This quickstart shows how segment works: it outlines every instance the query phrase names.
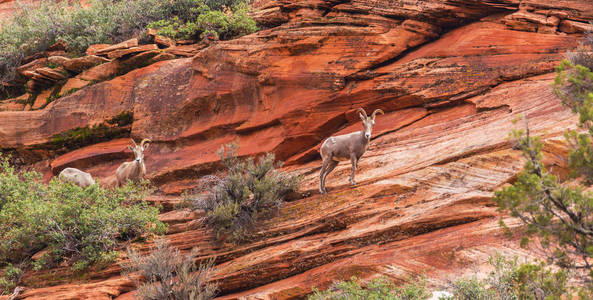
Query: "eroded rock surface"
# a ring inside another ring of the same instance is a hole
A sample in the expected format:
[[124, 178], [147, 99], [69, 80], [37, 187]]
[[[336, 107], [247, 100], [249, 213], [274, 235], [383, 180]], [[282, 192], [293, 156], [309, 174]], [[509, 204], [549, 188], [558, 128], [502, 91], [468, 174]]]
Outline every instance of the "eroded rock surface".
[[[495, 190], [512, 179], [521, 170], [522, 158], [507, 139], [515, 118], [525, 115], [534, 133], [546, 134], [546, 161], [559, 170], [565, 167], [562, 131], [575, 126], [576, 118], [552, 93], [553, 71], [567, 49], [574, 48], [589, 20], [593, 19], [593, 4], [589, 1], [369, 1], [335, 1], [257, 0], [255, 17], [271, 28], [232, 41], [218, 42], [198, 52], [194, 57], [159, 62], [108, 81], [89, 86], [53, 102], [38, 111], [0, 112], [0, 147], [16, 155], [23, 165], [33, 165], [49, 177], [72, 165], [104, 179], [112, 175], [119, 164], [132, 156], [125, 149], [127, 137], [58, 152], [47, 146], [55, 135], [80, 127], [94, 126], [125, 112], [133, 112], [132, 138], [152, 138], [153, 144], [146, 154], [147, 175], [160, 189], [151, 199], [172, 211], [181, 191], [194, 187], [199, 177], [218, 168], [217, 151], [221, 145], [238, 139], [242, 156], [274, 152], [290, 170], [305, 175], [300, 197], [285, 204], [278, 215], [259, 224], [253, 242], [237, 247], [218, 244], [212, 232], [200, 224], [200, 212], [168, 211], [161, 218], [171, 225], [167, 239], [183, 250], [199, 247], [201, 260], [216, 257], [215, 279], [220, 283], [220, 297], [226, 299], [286, 299], [302, 297], [314, 287], [325, 288], [335, 279], [346, 279], [354, 275], [365, 278], [382, 274], [400, 282], [412, 275], [425, 273], [435, 287], [482, 264], [496, 251], [511, 255], [534, 256], [503, 237], [498, 222], [500, 215], [491, 199]], [[24, 291], [23, 299], [88, 299], [130, 299], [134, 289], [115, 264], [102, 271], [90, 273], [84, 280], [70, 279], [66, 268], [26, 275], [25, 282], [35, 287]], [[360, 130], [356, 108], [382, 108], [387, 115], [378, 116], [372, 145], [360, 161], [356, 187], [348, 187], [349, 165], [341, 163], [327, 179], [328, 196], [318, 195], [319, 145], [327, 136]], [[151, 245], [137, 245], [145, 252]]]

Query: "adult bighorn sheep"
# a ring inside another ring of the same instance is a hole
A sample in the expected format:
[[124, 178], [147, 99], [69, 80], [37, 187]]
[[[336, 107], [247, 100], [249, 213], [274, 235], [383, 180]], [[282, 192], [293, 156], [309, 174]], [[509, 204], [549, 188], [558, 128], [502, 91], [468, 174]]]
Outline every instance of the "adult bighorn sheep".
[[144, 162], [144, 152], [148, 147], [151, 140], [149, 139], [143, 139], [139, 146], [135, 143], [134, 139], [131, 139], [133, 146], [127, 146], [134, 154], [135, 158], [135, 161], [125, 162], [120, 165], [116, 171], [117, 186], [121, 186], [125, 184], [128, 180], [137, 180], [145, 177], [146, 173], [146, 168]]
[[91, 174], [82, 171], [78, 169], [68, 167], [68, 168], [63, 169], [60, 173], [58, 177], [63, 181], [70, 182], [83, 188], [93, 185], [95, 182], [91, 175]]
[[350, 160], [352, 165], [350, 180], [350, 185], [355, 185], [354, 177], [358, 162], [361, 157], [367, 149], [370, 141], [372, 129], [375, 123], [375, 117], [377, 113], [385, 114], [381, 109], [376, 109], [369, 118], [364, 109], [360, 108], [357, 111], [363, 123], [363, 130], [347, 134], [329, 137], [321, 146], [320, 153], [323, 161], [320, 173], [320, 185], [319, 189], [322, 194], [328, 193], [325, 187], [325, 181], [328, 174], [338, 165], [339, 161], [343, 161]]

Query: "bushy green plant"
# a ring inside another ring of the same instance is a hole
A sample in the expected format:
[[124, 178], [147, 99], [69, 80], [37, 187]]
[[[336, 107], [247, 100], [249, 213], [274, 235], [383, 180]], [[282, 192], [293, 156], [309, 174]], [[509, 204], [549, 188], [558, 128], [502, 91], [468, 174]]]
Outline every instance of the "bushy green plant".
[[360, 279], [354, 277], [347, 281], [340, 281], [335, 283], [328, 289], [324, 291], [319, 291], [315, 290], [313, 294], [308, 297], [309, 300], [382, 300], [421, 300], [428, 299], [431, 295], [427, 290], [425, 286], [425, 281], [421, 280], [414, 283], [405, 284], [401, 287], [397, 287], [394, 283], [384, 277], [376, 278], [366, 283], [362, 283]]
[[158, 34], [175, 39], [188, 39], [202, 37], [206, 34], [214, 34], [216, 38], [225, 39], [229, 39], [252, 33], [258, 30], [256, 23], [248, 14], [250, 10], [249, 5], [242, 1], [232, 1], [236, 3], [231, 7], [226, 7], [225, 11], [219, 10], [222, 8], [213, 9], [200, 0], [199, 5], [191, 9], [196, 18], [184, 21], [177, 16], [171, 19], [164, 19], [149, 24], [148, 28], [157, 29]]
[[23, 270], [19, 267], [9, 263], [4, 268], [0, 270], [0, 295], [8, 293], [14, 289], [20, 280], [23, 274]]
[[227, 8], [235, 7], [235, 6], [243, 4], [249, 4], [253, 1], [251, 0], [204, 0], [204, 3], [209, 7], [214, 10], [222, 10], [226, 7]]
[[[17, 75], [16, 68], [21, 65], [26, 56], [43, 51], [59, 40], [66, 42], [72, 54], [83, 53], [91, 44], [106, 43], [116, 43], [134, 37], [142, 37], [148, 24], [160, 20], [168, 20], [176, 17], [184, 24], [197, 18], [196, 9], [203, 6], [207, 7], [202, 0], [128, 0], [124, 1], [104, 0], [93, 0], [82, 6], [79, 0], [65, 1], [42, 0], [34, 5], [17, 3], [16, 13], [13, 18], [4, 20], [0, 25], [0, 83], [12, 81]], [[240, 15], [235, 23], [241, 27], [245, 17], [242, 11], [236, 12]], [[216, 8], [218, 3], [211, 3]], [[241, 32], [240, 29], [232, 32]]]
[[459, 279], [452, 284], [453, 288], [454, 296], [446, 299], [448, 300], [492, 300], [496, 299], [496, 294], [491, 290], [487, 289], [485, 282], [481, 281], [474, 277], [473, 278], [463, 279]]
[[180, 300], [206, 300], [214, 298], [217, 290], [217, 285], [210, 282], [211, 272], [213, 260], [196, 266], [194, 260], [196, 255], [194, 249], [190, 254], [183, 256], [180, 254], [179, 250], [172, 247], [164, 240], [159, 239], [149, 255], [141, 256], [134, 250], [128, 247], [127, 252], [130, 262], [124, 265], [124, 273], [128, 274], [135, 273], [143, 279], [139, 280], [131, 276], [137, 287], [137, 294], [140, 299], [153, 300], [171, 299]]
[[118, 242], [136, 239], [150, 233], [163, 233], [166, 226], [158, 220], [158, 208], [149, 206], [141, 199], [150, 192], [146, 181], [137, 185], [130, 183], [124, 187], [113, 190], [106, 190], [95, 184], [85, 189], [78, 186], [55, 179], [46, 184], [42, 183], [40, 174], [33, 172], [17, 173], [9, 163], [7, 158], [0, 158], [0, 266], [28, 261], [36, 252], [45, 249], [46, 253], [36, 267], [50, 266], [66, 261], [75, 270], [81, 270], [93, 264], [110, 262], [115, 258]]
[[192, 195], [188, 196], [190, 202], [193, 202], [195, 207], [206, 210], [208, 222], [215, 228], [218, 236], [229, 235], [229, 239], [234, 242], [242, 242], [246, 237], [255, 220], [279, 207], [288, 193], [297, 190], [300, 177], [277, 170], [280, 164], [276, 163], [272, 153], [259, 158], [258, 163], [252, 157], [244, 160], [236, 158], [236, 144], [230, 144], [227, 148], [223, 146], [219, 152], [223, 164], [227, 170], [226, 176], [210, 176], [206, 178], [206, 182]]
[[567, 292], [567, 274], [562, 270], [554, 272], [543, 263], [536, 264], [532, 263], [518, 264], [517, 259], [507, 259], [501, 255], [495, 255], [489, 259], [489, 262], [494, 269], [486, 279], [480, 280], [475, 277], [459, 279], [452, 284], [453, 299], [458, 300], [533, 300], [546, 299], [548, 300], [559, 299]]
[[196, 23], [191, 21], [185, 22], [181, 21], [177, 16], [172, 19], [168, 20], [160, 20], [152, 23], [148, 25], [148, 28], [152, 28], [157, 29], [157, 34], [172, 38], [178, 40], [184, 40], [191, 39], [197, 36], [199, 32], [198, 28]]

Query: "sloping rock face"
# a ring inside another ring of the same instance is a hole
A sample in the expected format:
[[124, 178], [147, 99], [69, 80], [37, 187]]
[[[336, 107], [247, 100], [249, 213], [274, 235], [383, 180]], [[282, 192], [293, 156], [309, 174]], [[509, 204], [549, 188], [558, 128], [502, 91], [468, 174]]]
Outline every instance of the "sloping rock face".
[[[179, 249], [200, 248], [199, 260], [216, 257], [215, 279], [220, 285], [220, 297], [226, 299], [291, 299], [304, 297], [314, 287], [325, 288], [334, 280], [385, 275], [399, 282], [423, 272], [434, 287], [480, 266], [496, 251], [511, 255], [534, 256], [503, 236], [497, 221], [502, 217], [491, 200], [494, 190], [511, 181], [521, 169], [522, 157], [507, 138], [516, 117], [525, 116], [532, 131], [546, 136], [546, 161], [560, 171], [565, 165], [562, 131], [575, 126], [576, 118], [552, 93], [553, 71], [566, 50], [575, 47], [588, 21], [593, 19], [593, 4], [589, 1], [439, 1], [348, 0], [334, 1], [261, 0], [254, 3], [259, 22], [271, 28], [235, 40], [216, 43], [190, 58], [159, 62], [105, 82], [84, 88], [37, 111], [0, 112], [0, 145], [24, 167], [39, 169], [49, 178], [71, 165], [104, 179], [112, 175], [119, 164], [129, 158], [125, 138], [94, 144], [80, 142], [80, 148], [55, 147], [55, 136], [74, 129], [98, 125], [125, 112], [134, 113], [130, 134], [134, 138], [151, 138], [154, 142], [146, 156], [148, 176], [160, 189], [150, 200], [163, 203], [170, 211], [182, 191], [196, 186], [199, 177], [219, 167], [216, 151], [224, 144], [238, 139], [240, 156], [273, 152], [286, 163], [286, 169], [304, 175], [300, 196], [283, 205], [277, 216], [262, 221], [249, 244], [234, 246], [217, 243], [212, 231], [199, 225], [199, 213], [178, 210], [164, 213], [161, 218], [171, 224], [167, 238]], [[70, 279], [67, 268], [28, 274], [24, 280], [31, 287], [22, 294], [23, 299], [130, 299], [134, 295], [132, 283], [120, 274], [117, 263], [104, 270], [87, 274], [84, 279]], [[318, 194], [319, 144], [330, 135], [360, 130], [357, 107], [370, 111], [381, 107], [387, 114], [378, 117], [371, 146], [360, 161], [356, 187], [348, 187], [349, 165], [341, 164], [328, 178], [328, 196]], [[150, 245], [139, 245], [145, 252]]]

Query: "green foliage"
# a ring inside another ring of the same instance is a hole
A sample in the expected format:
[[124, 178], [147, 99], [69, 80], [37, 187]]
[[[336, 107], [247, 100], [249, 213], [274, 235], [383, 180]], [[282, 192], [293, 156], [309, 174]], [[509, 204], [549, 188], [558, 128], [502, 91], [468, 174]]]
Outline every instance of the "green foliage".
[[52, 69], [58, 68], [60, 66], [55, 63], [53, 62], [48, 62], [47, 67], [51, 68]]
[[244, 0], [204, 0], [204, 4], [206, 5], [213, 10], [222, 10], [226, 7], [227, 8], [245, 4], [250, 4], [251, 0], [246, 1]]
[[218, 236], [230, 234], [229, 240], [238, 243], [244, 241], [250, 228], [259, 217], [268, 213], [280, 206], [288, 193], [296, 190], [300, 181], [300, 177], [288, 174], [275, 169], [281, 165], [275, 162], [273, 154], [267, 154], [256, 163], [253, 158], [242, 160], [235, 157], [237, 145], [232, 144], [222, 148], [219, 152], [222, 162], [228, 171], [225, 177], [208, 176], [202, 187], [192, 196], [188, 196], [190, 201], [198, 208], [206, 210], [209, 224], [213, 225]]
[[198, 30], [196, 22], [187, 21], [189, 22], [182, 22], [177, 16], [172, 19], [168, 20], [160, 20], [152, 23], [148, 25], [148, 28], [152, 28], [157, 29], [157, 34], [172, 38], [178, 40], [184, 40], [191, 39], [198, 35]]
[[60, 97], [64, 97], [74, 93], [80, 90], [82, 88], [73, 88], [71, 89], [67, 90], [69, 91], [64, 92], [64, 94], [60, 95]]
[[131, 183], [121, 188], [113, 190], [106, 190], [95, 184], [85, 189], [69, 183], [65, 183], [56, 178], [46, 184], [40, 182], [41, 175], [34, 172], [17, 173], [9, 164], [7, 158], [1, 158], [0, 163], [0, 266], [29, 261], [36, 252], [45, 249], [47, 253], [37, 267], [55, 265], [65, 261], [70, 264], [74, 270], [81, 270], [93, 264], [111, 262], [116, 256], [116, 249], [119, 242], [135, 239], [149, 233], [163, 233], [166, 226], [158, 220], [158, 208], [148, 206], [142, 199], [150, 191], [146, 182], [135, 185]]
[[560, 183], [557, 177], [549, 173], [545, 168], [542, 161], [542, 143], [540, 138], [531, 137], [528, 131], [524, 137], [521, 131], [516, 131], [515, 136], [519, 138], [521, 148], [527, 160], [524, 169], [518, 176], [516, 182], [512, 185], [495, 192], [495, 200], [501, 209], [507, 209], [511, 211], [512, 216], [519, 217], [526, 225], [526, 236], [523, 244], [527, 245], [530, 237], [537, 236], [543, 248], [549, 251], [550, 257], [563, 267], [578, 268], [587, 265], [586, 260], [579, 264], [573, 261], [574, 257], [568, 255], [575, 252], [588, 255], [593, 246], [593, 241], [590, 228], [593, 228], [593, 195], [588, 192], [584, 192], [581, 187], [566, 186]]
[[579, 114], [579, 125], [589, 130], [586, 132], [581, 132], [574, 130], [565, 132], [565, 136], [571, 147], [569, 158], [569, 165], [571, 169], [573, 177], [585, 176], [586, 184], [593, 184], [593, 150], [592, 141], [593, 127], [590, 126], [593, 124], [593, 72], [587, 67], [580, 65], [573, 65], [570, 61], [564, 60], [561, 65], [557, 67], [557, 75], [554, 86], [556, 94], [575, 112]]
[[460, 300], [485, 300], [496, 299], [494, 291], [486, 289], [486, 283], [481, 281], [474, 277], [475, 278], [464, 279], [460, 279], [456, 281], [453, 285], [454, 296], [449, 299], [454, 300], [452, 299]]
[[130, 262], [124, 266], [124, 274], [136, 273], [142, 277], [145, 281], [140, 281], [130, 276], [137, 286], [137, 294], [140, 299], [153, 300], [169, 299], [184, 300], [206, 300], [214, 298], [217, 290], [217, 285], [209, 282], [213, 263], [212, 260], [196, 267], [194, 260], [196, 255], [194, 249], [190, 254], [183, 256], [180, 254], [179, 250], [172, 247], [164, 240], [156, 240], [156, 248], [153, 248], [151, 253], [145, 256], [141, 256], [134, 250], [128, 247], [127, 252]]
[[0, 295], [4, 294], [9, 293], [14, 289], [20, 280], [24, 272], [20, 268], [9, 263], [0, 272]]
[[184, 22], [197, 17], [191, 10], [203, 2], [199, 0], [130, 0], [123, 1], [106, 0], [92, 0], [88, 5], [82, 6], [79, 0], [69, 1], [59, 1], [43, 0], [33, 6], [15, 1], [19, 7], [13, 19], [3, 21], [0, 25], [0, 82], [10, 82], [16, 77], [16, 68], [21, 65], [25, 57], [45, 50], [60, 39], [66, 42], [71, 53], [83, 53], [91, 44], [106, 43], [116, 43], [134, 37], [142, 37], [148, 24], [160, 20], [167, 20], [176, 16]]
[[480, 280], [475, 277], [458, 280], [452, 284], [453, 299], [460, 300], [531, 300], [546, 299], [548, 300], [559, 299], [567, 292], [567, 274], [562, 270], [555, 272], [546, 267], [544, 263], [536, 264], [532, 263], [518, 264], [516, 259], [509, 260], [500, 255], [496, 255], [488, 260], [494, 269], [485, 280]]
[[316, 291], [307, 298], [311, 300], [379, 300], [383, 299], [388, 300], [421, 300], [428, 299], [430, 295], [425, 286], [425, 281], [421, 280], [414, 283], [407, 284], [401, 287], [397, 287], [394, 283], [383, 277], [374, 279], [364, 284], [356, 277], [352, 277], [350, 281], [341, 281], [334, 283], [327, 291]]
[[57, 99], [58, 99], [62, 96], [59, 94], [52, 94], [46, 99], [47, 103], [46, 105], [56, 100]]
[[[217, 38], [224, 39], [229, 39], [252, 33], [258, 30], [256, 23], [248, 14], [251, 8], [244, 1], [234, 1], [233, 6], [226, 6], [226, 10], [223, 12], [222, 7], [213, 9], [200, 0], [196, 0], [196, 7], [191, 8], [190, 10], [194, 17], [189, 20], [183, 20], [176, 16], [171, 19], [164, 19], [149, 24], [147, 28], [152, 28], [157, 29], [158, 34], [175, 39], [190, 39], [198, 37], [202, 37], [206, 34], [213, 33]], [[213, 6], [219, 7], [217, 4]]]
[[106, 121], [107, 124], [120, 126], [121, 127], [129, 125], [133, 123], [134, 119], [133, 112], [129, 111], [123, 111], [114, 117]]
[[49, 143], [48, 148], [55, 150], [61, 150], [66, 149], [71, 150], [80, 148], [88, 145], [110, 140], [117, 138], [129, 136], [130, 128], [127, 126], [133, 123], [133, 112], [125, 111], [101, 124], [95, 125], [96, 126], [79, 127], [54, 135]]
[[[525, 235], [521, 242], [522, 246], [528, 246], [531, 240], [536, 236], [542, 248], [548, 254], [548, 258], [562, 268], [578, 270], [587, 270], [593, 275], [590, 259], [593, 255], [593, 193], [584, 191], [583, 186], [565, 184], [547, 170], [543, 164], [542, 145], [541, 138], [531, 136], [527, 125], [527, 129], [513, 132], [513, 137], [517, 140], [526, 160], [524, 168], [512, 185], [495, 192], [495, 199], [501, 210], [510, 210], [512, 216], [518, 217], [525, 225]], [[565, 60], [557, 69], [557, 75], [554, 86], [556, 94], [575, 112], [579, 114], [579, 126], [585, 130], [564, 132], [570, 148], [569, 161], [572, 177], [581, 178], [586, 185], [593, 183], [593, 149], [591, 145], [593, 130], [593, 74], [589, 68]]]

